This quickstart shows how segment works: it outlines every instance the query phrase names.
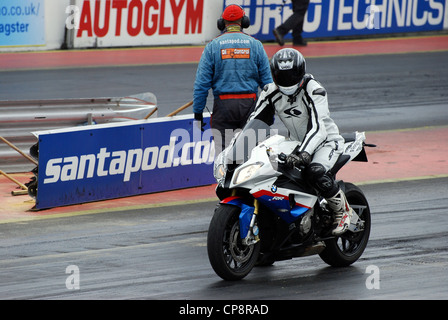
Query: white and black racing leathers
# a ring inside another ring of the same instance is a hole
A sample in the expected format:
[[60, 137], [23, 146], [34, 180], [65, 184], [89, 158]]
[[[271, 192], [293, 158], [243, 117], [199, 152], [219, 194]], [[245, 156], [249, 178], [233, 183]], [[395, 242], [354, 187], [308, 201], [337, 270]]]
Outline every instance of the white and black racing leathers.
[[275, 112], [289, 131], [290, 138], [301, 143], [297, 152], [305, 151], [314, 157], [312, 161], [322, 164], [327, 171], [332, 167], [342, 152], [344, 140], [339, 133], [339, 129], [330, 116], [326, 91], [321, 84], [314, 79], [312, 75], [306, 73], [303, 86], [299, 93], [294, 96], [289, 96], [282, 94], [274, 83], [265, 86], [259, 97], [255, 110], [251, 115], [249, 119], [257, 118], [270, 125], [273, 124]]

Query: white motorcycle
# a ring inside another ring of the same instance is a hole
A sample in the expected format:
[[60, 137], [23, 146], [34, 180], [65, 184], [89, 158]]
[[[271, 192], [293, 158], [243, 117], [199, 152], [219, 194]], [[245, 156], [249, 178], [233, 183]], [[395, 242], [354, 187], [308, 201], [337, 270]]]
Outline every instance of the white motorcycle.
[[[277, 134], [268, 137], [269, 127], [261, 120], [251, 120], [239, 134], [235, 136], [229, 146], [215, 159], [214, 174], [218, 184], [216, 190], [217, 195], [221, 201], [216, 208], [208, 230], [207, 248], [210, 263], [217, 275], [226, 280], [238, 280], [246, 277], [255, 265], [271, 265], [276, 261], [317, 254], [329, 265], [339, 267], [349, 266], [359, 259], [366, 247], [369, 238], [371, 221], [368, 203], [362, 191], [354, 184], [337, 180], [343, 190], [354, 213], [347, 231], [339, 236], [332, 236], [334, 217], [323, 197], [306, 182], [302, 175], [302, 168], [286, 166], [286, 155], [290, 154], [299, 143]], [[367, 161], [364, 146], [375, 146], [364, 144], [365, 133], [356, 132], [345, 136], [344, 152], [330, 171], [335, 176], [339, 169], [350, 161]]]

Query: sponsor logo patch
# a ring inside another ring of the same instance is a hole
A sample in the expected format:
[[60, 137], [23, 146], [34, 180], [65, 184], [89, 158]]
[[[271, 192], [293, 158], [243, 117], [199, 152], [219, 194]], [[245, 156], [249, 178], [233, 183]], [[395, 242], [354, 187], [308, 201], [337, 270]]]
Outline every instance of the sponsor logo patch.
[[228, 48], [224, 49], [221, 49], [221, 56], [222, 60], [229, 59], [249, 59], [250, 57], [250, 48]]

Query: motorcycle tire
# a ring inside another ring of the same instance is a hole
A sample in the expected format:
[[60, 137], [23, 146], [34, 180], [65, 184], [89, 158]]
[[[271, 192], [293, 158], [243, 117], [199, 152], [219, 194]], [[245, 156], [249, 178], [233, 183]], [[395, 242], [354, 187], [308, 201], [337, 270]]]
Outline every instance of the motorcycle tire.
[[250, 273], [257, 261], [260, 250], [260, 242], [248, 246], [243, 244], [239, 230], [239, 220], [240, 208], [230, 205], [220, 204], [216, 209], [213, 217], [210, 223], [207, 239], [207, 250], [210, 263], [216, 274], [225, 280], [233, 281], [242, 279]]
[[345, 267], [351, 265], [359, 259], [363, 253], [367, 245], [370, 233], [371, 223], [370, 209], [366, 198], [361, 190], [356, 186], [351, 183], [345, 183], [345, 195], [350, 205], [358, 214], [360, 219], [364, 221], [364, 229], [361, 231], [356, 233], [349, 231], [347, 231], [338, 237], [324, 241], [327, 247], [319, 254], [322, 260], [331, 266], [336, 267]]

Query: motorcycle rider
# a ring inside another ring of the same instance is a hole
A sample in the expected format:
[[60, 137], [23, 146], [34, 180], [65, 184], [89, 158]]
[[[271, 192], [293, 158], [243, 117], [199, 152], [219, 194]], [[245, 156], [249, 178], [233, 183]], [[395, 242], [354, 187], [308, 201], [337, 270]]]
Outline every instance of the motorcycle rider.
[[269, 125], [273, 125], [275, 112], [279, 116], [289, 133], [291, 139], [299, 141], [299, 146], [287, 157], [286, 164], [292, 166], [305, 166], [305, 175], [313, 187], [317, 189], [327, 201], [330, 208], [335, 213], [335, 227], [332, 231], [333, 235], [339, 235], [347, 230], [353, 212], [347, 201], [345, 195], [328, 170], [332, 168], [340, 155], [343, 151], [344, 139], [339, 133], [339, 129], [330, 116], [326, 90], [312, 75], [306, 73], [306, 63], [302, 53], [289, 47], [276, 52], [270, 62], [272, 75], [274, 82], [265, 86], [259, 98], [255, 109], [249, 119], [260, 119]]

